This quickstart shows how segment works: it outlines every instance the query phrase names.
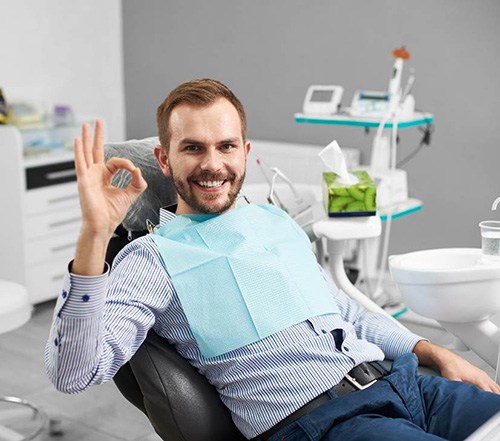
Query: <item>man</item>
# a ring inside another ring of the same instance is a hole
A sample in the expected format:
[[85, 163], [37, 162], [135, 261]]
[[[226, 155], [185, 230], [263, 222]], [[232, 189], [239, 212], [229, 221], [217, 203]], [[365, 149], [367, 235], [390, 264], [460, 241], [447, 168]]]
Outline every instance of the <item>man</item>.
[[[248, 439], [341, 440], [463, 439], [500, 409], [500, 388], [486, 374], [454, 354], [404, 330], [382, 316], [364, 310], [324, 278], [298, 228], [279, 209], [251, 206], [236, 208], [236, 198], [243, 182], [250, 144], [246, 138], [246, 118], [241, 103], [228, 88], [215, 80], [194, 80], [175, 88], [158, 109], [157, 120], [161, 145], [155, 148], [155, 155], [164, 174], [172, 177], [179, 197], [175, 215], [162, 210], [160, 228], [153, 234], [132, 242], [116, 257], [111, 274], [104, 259], [108, 242], [133, 201], [147, 186], [139, 171], [129, 160], [113, 158], [104, 163], [102, 122], [97, 121], [94, 136], [84, 123], [81, 138], [75, 141], [75, 160], [83, 222], [74, 260], [58, 303], [45, 355], [50, 378], [59, 390], [72, 393], [108, 380], [127, 362], [143, 341], [150, 328], [175, 343], [177, 351], [209, 379], [231, 412], [236, 425]], [[112, 176], [121, 168], [133, 175], [128, 189], [111, 187]], [[417, 362], [439, 368], [444, 377], [416, 377]], [[365, 370], [370, 386], [359, 392], [345, 380], [346, 376], [360, 376]], [[371, 362], [385, 358], [396, 359], [392, 372], [388, 375]]]

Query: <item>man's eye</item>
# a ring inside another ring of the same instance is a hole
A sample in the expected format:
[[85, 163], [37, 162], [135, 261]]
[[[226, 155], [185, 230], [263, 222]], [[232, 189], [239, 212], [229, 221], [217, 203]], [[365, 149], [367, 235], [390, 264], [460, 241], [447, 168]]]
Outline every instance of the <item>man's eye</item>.
[[234, 146], [233, 144], [225, 144], [222, 146], [222, 150], [227, 151], [231, 150], [235, 147]]
[[197, 151], [199, 150], [199, 146], [195, 145], [187, 145], [185, 148], [186, 151]]

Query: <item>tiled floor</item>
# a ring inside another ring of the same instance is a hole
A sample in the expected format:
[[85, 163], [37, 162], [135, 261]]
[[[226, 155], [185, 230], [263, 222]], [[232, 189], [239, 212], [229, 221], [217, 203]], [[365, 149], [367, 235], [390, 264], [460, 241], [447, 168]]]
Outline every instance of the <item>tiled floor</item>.
[[68, 395], [58, 392], [47, 379], [43, 361], [43, 351], [52, 315], [53, 302], [49, 302], [36, 307], [31, 320], [24, 326], [6, 334], [0, 335], [0, 396], [18, 396], [33, 402], [44, 410], [50, 418], [60, 419], [60, 427], [62, 434], [56, 437], [51, 437], [46, 429], [35, 441], [59, 440], [64, 441], [156, 441], [160, 440], [144, 415], [125, 400], [112, 382], [91, 388], [83, 393], [75, 395]]

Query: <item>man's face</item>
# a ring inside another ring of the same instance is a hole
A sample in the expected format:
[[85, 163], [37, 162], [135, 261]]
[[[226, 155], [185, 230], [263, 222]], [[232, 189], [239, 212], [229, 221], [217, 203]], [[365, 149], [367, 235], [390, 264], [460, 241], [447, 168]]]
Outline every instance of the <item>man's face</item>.
[[178, 196], [177, 214], [219, 214], [234, 206], [235, 200], [244, 181], [247, 156], [251, 145], [242, 139], [241, 124], [237, 109], [228, 101], [222, 98], [209, 106], [195, 106], [184, 104], [175, 107], [170, 117], [170, 131], [171, 135], [169, 149], [163, 171], [172, 176]]

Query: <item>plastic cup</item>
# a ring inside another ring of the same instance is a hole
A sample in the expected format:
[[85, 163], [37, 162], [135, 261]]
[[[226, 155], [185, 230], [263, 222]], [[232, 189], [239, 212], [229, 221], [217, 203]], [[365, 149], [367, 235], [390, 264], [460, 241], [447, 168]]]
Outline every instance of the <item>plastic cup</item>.
[[498, 258], [500, 261], [500, 221], [484, 221], [479, 223], [480, 231], [481, 229], [482, 247], [482, 251], [483, 255], [494, 258]]

